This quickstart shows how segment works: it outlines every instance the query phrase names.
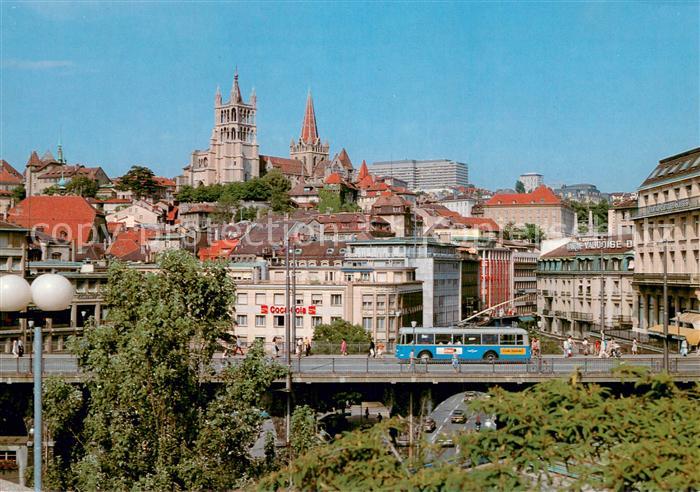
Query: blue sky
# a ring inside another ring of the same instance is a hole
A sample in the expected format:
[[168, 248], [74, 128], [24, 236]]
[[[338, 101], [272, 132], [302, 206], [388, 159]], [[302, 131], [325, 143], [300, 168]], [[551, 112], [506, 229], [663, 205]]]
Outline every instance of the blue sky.
[[60, 135], [69, 161], [103, 166], [110, 175], [121, 174], [134, 164], [150, 165], [159, 175], [179, 175], [193, 149], [207, 147], [213, 121], [213, 97], [218, 84], [226, 97], [237, 65], [245, 97], [254, 86], [258, 97], [258, 139], [261, 153], [287, 156], [290, 139], [299, 135], [307, 90], [312, 89], [321, 138], [330, 140], [332, 154], [345, 146], [354, 162], [409, 158], [448, 158], [468, 162], [473, 183], [490, 188], [512, 186], [520, 172], [542, 172], [549, 184], [593, 182], [606, 191], [635, 189], [659, 159], [700, 145], [700, 12], [697, 2], [677, 3], [320, 3], [10, 3], [1, 3], [0, 157], [22, 169], [32, 149], [54, 151]]

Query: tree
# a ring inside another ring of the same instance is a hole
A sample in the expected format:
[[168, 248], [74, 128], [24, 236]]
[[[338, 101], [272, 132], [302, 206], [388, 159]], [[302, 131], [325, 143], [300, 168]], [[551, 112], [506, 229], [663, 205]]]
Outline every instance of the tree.
[[371, 339], [370, 335], [361, 325], [354, 325], [347, 321], [343, 320], [336, 320], [329, 324], [321, 324], [315, 327], [313, 339], [316, 342], [325, 342], [331, 344], [340, 344], [343, 338], [345, 339], [348, 344], [353, 343], [368, 343]]
[[448, 460], [441, 460], [438, 447], [425, 446], [410, 459], [398, 452], [391, 436], [406, 429], [406, 420], [392, 419], [368, 430], [349, 433], [329, 445], [318, 446], [292, 461], [289, 466], [267, 476], [259, 483], [259, 490], [280, 490], [290, 487], [300, 490], [519, 490], [557, 489], [576, 490], [694, 490], [700, 485], [700, 448], [696, 444], [700, 420], [696, 407], [700, 392], [697, 387], [678, 388], [667, 375], [649, 376], [644, 368], [620, 368], [620, 375], [636, 382], [627, 382], [626, 390], [618, 393], [594, 384], [581, 384], [575, 372], [569, 380], [548, 381], [519, 392], [509, 392], [496, 387], [490, 391], [491, 398], [473, 403], [470, 410], [497, 417], [498, 428], [459, 432], [453, 436], [457, 452]]
[[546, 239], [546, 235], [544, 231], [536, 224], [526, 223], [523, 229], [520, 230], [522, 239], [529, 241], [529, 242], [538, 244], [542, 241]]
[[313, 409], [307, 405], [301, 405], [294, 409], [291, 421], [290, 438], [290, 444], [294, 456], [298, 456], [307, 452], [312, 448], [319, 443], [316, 426], [316, 418]]
[[[258, 408], [271, 382], [285, 374], [284, 369], [266, 358], [261, 344], [253, 345], [243, 363], [222, 372], [222, 385], [214, 388], [208, 384], [211, 357], [218, 346], [218, 341], [232, 324], [234, 286], [223, 265], [211, 262], [201, 263], [185, 251], [168, 251], [159, 256], [159, 273], [142, 273], [115, 262], [110, 268], [105, 300], [110, 309], [103, 324], [86, 326], [84, 335], [72, 342], [71, 349], [77, 356], [80, 367], [88, 377], [85, 386], [86, 397], [81, 418], [67, 427], [75, 437], [72, 454], [52, 462], [52, 475], [61, 479], [51, 488], [86, 490], [172, 490], [233, 489], [239, 486], [252, 469], [248, 450], [259, 434], [263, 418]], [[61, 414], [74, 415], [79, 402], [75, 395], [62, 388], [56, 388], [46, 393], [46, 407], [50, 422]]]
[[137, 198], [148, 197], [152, 197], [155, 193], [157, 189], [157, 184], [155, 180], [153, 171], [147, 167], [135, 165], [124, 175], [119, 180], [118, 189], [122, 191], [131, 191]]
[[59, 194], [61, 195], [65, 193], [65, 190], [60, 187], [59, 186], [54, 184], [44, 189], [42, 193], [45, 195], [51, 196]]
[[22, 200], [26, 197], [26, 190], [24, 184], [20, 184], [19, 186], [15, 187], [12, 191], [11, 198], [17, 202], [18, 202]]
[[524, 193], [526, 192], [524, 184], [519, 180], [517, 180], [515, 184], [515, 189], [516, 193]]
[[66, 186], [65, 193], [86, 197], [95, 197], [99, 188], [99, 182], [88, 177], [79, 175], [72, 178], [70, 182]]

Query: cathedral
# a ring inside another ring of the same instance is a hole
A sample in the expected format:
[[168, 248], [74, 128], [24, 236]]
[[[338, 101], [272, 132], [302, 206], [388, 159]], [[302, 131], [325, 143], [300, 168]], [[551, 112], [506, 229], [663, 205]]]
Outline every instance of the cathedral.
[[214, 116], [215, 120], [208, 150], [196, 150], [192, 153], [189, 165], [184, 168], [183, 175], [177, 178], [178, 187], [189, 185], [195, 187], [203, 185], [222, 184], [245, 181], [260, 176], [273, 169], [279, 170], [294, 184], [301, 182], [321, 183], [331, 174], [337, 173], [347, 180], [352, 180], [354, 169], [347, 153], [344, 149], [329, 161], [329, 142], [322, 142], [319, 136], [312, 96], [308, 94], [299, 140], [291, 140], [289, 158], [272, 156], [259, 154], [259, 149], [256, 138], [257, 130], [255, 121], [256, 111], [256, 96], [253, 90], [248, 103], [242, 99], [236, 70], [229, 100], [224, 103], [219, 89], [215, 95]]

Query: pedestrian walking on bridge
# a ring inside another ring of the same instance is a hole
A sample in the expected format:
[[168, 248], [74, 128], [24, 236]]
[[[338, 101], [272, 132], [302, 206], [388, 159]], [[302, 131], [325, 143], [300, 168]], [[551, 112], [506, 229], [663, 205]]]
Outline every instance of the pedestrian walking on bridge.
[[633, 355], [637, 355], [638, 353], [638, 343], [636, 338], [634, 338], [632, 342], [631, 349], [631, 354]]
[[341, 354], [342, 356], [346, 356], [348, 355], [347, 348], [347, 343], [345, 339], [346, 338], [342, 338], [340, 348]]
[[452, 356], [452, 366], [455, 371], [456, 372], [460, 372], [460, 366], [458, 357], [456, 351]]

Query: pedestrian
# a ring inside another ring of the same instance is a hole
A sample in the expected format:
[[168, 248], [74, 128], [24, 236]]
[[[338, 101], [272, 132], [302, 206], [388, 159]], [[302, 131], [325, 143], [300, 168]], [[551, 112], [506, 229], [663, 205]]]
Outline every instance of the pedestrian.
[[303, 350], [303, 342], [302, 338], [298, 338], [296, 342], [296, 352], [299, 358], [301, 357]]
[[636, 338], [633, 338], [632, 344], [631, 347], [631, 354], [633, 355], [637, 355], [638, 353], [638, 342]]
[[368, 420], [369, 420], [370, 412], [369, 414], [369, 409], [367, 406], [365, 409], [365, 419]]
[[18, 339], [17, 342], [17, 347], [18, 357], [23, 357], [24, 353], [24, 348], [23, 341], [20, 339]]
[[607, 358], [608, 356], [607, 350], [608, 348], [608, 342], [604, 339], [600, 340], [600, 345], [599, 358]]
[[563, 345], [563, 349], [565, 357], [569, 357], [570, 349], [570, 343], [568, 338], [564, 340]]
[[573, 353], [574, 343], [573, 339], [570, 335], [567, 340], [566, 346], [566, 353], [567, 357], [572, 357]]
[[586, 356], [590, 355], [589, 354], [589, 340], [586, 338], [583, 339], [582, 343], [583, 355]]
[[348, 355], [347, 348], [347, 343], [345, 338], [342, 338], [340, 347], [340, 351], [342, 356], [346, 356]]
[[305, 354], [308, 358], [311, 354], [311, 342], [309, 338], [307, 336], [304, 341], [304, 344]]
[[531, 353], [533, 357], [539, 357], [540, 355], [539, 343], [539, 339], [536, 337], [534, 337], [531, 343]]
[[373, 340], [371, 339], [370, 341], [368, 353], [368, 357], [375, 357], [375, 345]]
[[378, 412], [377, 417], [377, 422], [379, 423], [381, 422], [383, 417], [382, 416], [380, 412]]
[[686, 339], [684, 338], [681, 343], [680, 350], [680, 355], [684, 357], [686, 357], [688, 354], [688, 344]]
[[385, 345], [382, 343], [378, 343], [377, 345], [376, 354], [379, 358], [383, 358], [383, 354], [385, 349]]
[[18, 348], [18, 342], [17, 340], [13, 340], [12, 347], [12, 353], [15, 358], [17, 358], [19, 357]]
[[244, 355], [242, 347], [242, 342], [241, 342], [239, 337], [236, 337], [234, 350], [232, 355], [238, 355], [236, 354]]
[[480, 431], [481, 426], [481, 422], [480, 415], [477, 414], [475, 421], [475, 429], [478, 431]]
[[460, 368], [459, 361], [456, 351], [452, 356], [452, 366], [455, 371], [455, 372], [459, 372]]
[[600, 340], [596, 340], [595, 342], [594, 349], [594, 355], [599, 355], [600, 351], [601, 344]]
[[275, 358], [279, 358], [279, 354], [280, 348], [278, 344], [278, 339], [276, 336], [273, 338], [274, 352], [274, 356]]
[[413, 371], [415, 370], [415, 354], [413, 349], [412, 348], [409, 354], [409, 364], [412, 372]]

